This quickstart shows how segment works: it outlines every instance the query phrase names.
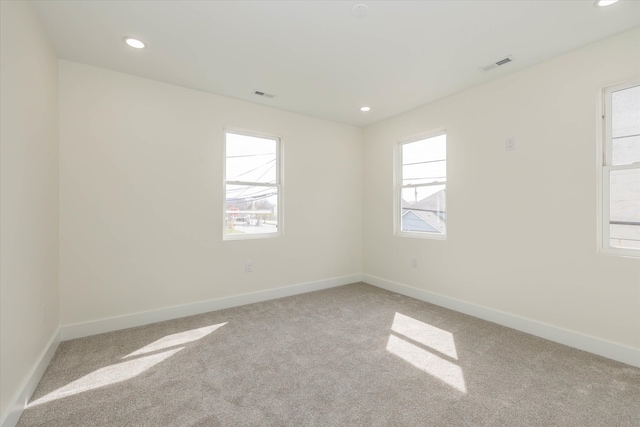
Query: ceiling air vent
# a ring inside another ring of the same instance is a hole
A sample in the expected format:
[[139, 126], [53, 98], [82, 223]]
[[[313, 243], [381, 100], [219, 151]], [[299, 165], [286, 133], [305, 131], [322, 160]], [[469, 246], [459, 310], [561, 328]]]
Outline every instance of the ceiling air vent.
[[513, 56], [510, 55], [500, 60], [488, 65], [481, 67], [480, 66], [480, 70], [486, 72], [509, 63], [513, 61]]
[[274, 94], [270, 94], [262, 91], [256, 90], [252, 92], [254, 93], [253, 94], [261, 97], [270, 98], [274, 98], [275, 96]]

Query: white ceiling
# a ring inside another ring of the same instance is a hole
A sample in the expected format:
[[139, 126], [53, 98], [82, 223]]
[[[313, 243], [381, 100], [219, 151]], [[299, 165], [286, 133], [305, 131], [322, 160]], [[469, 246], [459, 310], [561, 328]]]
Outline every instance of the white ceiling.
[[[570, 50], [640, 25], [640, 0], [623, 0], [606, 8], [595, 8], [592, 0], [410, 1], [141, 1], [48, 0], [32, 1], [60, 58], [79, 62], [357, 126], [364, 126], [470, 87], [522, 69]], [[145, 50], [135, 50], [122, 43], [125, 36], [139, 37], [149, 45]], [[478, 69], [512, 54], [515, 61], [487, 73]], [[365, 3], [369, 8], [368, 16], [359, 19], [351, 14], [352, 6]], [[255, 90], [276, 94], [274, 99], [261, 98], [251, 93]], [[360, 113], [359, 106], [371, 105], [371, 112]]]

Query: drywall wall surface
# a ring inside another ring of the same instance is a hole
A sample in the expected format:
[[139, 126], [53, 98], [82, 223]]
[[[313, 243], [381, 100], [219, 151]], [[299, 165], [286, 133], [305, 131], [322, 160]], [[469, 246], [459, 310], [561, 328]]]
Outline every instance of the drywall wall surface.
[[[640, 30], [634, 30], [566, 54], [542, 64], [427, 105], [366, 128], [364, 134], [363, 273], [384, 279], [635, 348], [640, 348], [640, 260], [599, 254], [597, 249], [598, 109], [601, 88], [640, 76]], [[441, 127], [447, 130], [447, 203], [448, 235], [446, 241], [393, 236], [394, 151], [399, 140]], [[515, 142], [516, 151], [505, 151], [505, 141], [511, 137]], [[412, 259], [417, 259], [417, 268], [412, 267]]]
[[4, 2], [0, 3], [0, 59], [0, 233], [2, 237], [0, 251], [0, 366], [1, 388], [0, 411], [3, 419], [26, 383], [58, 326], [58, 137], [58, 66], [55, 54], [49, 45], [28, 2]]
[[[362, 137], [361, 129], [63, 60], [60, 64], [60, 243], [61, 325], [66, 325], [310, 282], [361, 273]], [[223, 241], [223, 145], [225, 128], [281, 137], [283, 150], [283, 236], [256, 240]], [[253, 272], [245, 273], [245, 261], [252, 261]]]

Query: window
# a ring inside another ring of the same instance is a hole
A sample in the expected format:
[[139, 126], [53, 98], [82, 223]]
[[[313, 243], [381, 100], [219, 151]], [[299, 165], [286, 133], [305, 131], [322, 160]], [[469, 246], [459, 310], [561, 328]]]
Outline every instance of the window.
[[397, 168], [395, 204], [395, 226], [397, 235], [438, 238], [444, 239], [446, 235], [446, 135], [445, 131], [441, 131], [403, 142], [399, 146], [399, 151]]
[[272, 237], [280, 234], [281, 226], [281, 215], [280, 142], [278, 138], [259, 136], [226, 131], [225, 138], [225, 186], [224, 225], [223, 239], [244, 239], [249, 238]]
[[603, 113], [604, 127], [602, 174], [602, 219], [601, 224], [602, 248], [604, 252], [623, 255], [640, 256], [640, 81], [607, 88], [604, 92], [604, 109]]

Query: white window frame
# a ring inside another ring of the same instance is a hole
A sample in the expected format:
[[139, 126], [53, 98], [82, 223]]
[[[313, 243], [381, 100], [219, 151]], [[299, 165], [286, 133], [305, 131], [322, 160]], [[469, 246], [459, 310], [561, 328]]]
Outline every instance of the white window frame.
[[[284, 224], [283, 221], [283, 208], [284, 204], [282, 163], [282, 141], [280, 137], [266, 134], [248, 131], [225, 128], [223, 134], [223, 142], [222, 193], [223, 197], [222, 210], [222, 234], [223, 240], [250, 240], [279, 237], [283, 235]], [[226, 227], [227, 208], [226, 197], [226, 189], [227, 185], [243, 185], [265, 187], [272, 187], [276, 188], [278, 193], [277, 204], [277, 231], [272, 233], [248, 234], [226, 234]], [[227, 134], [232, 134], [274, 140], [276, 143], [276, 184], [263, 183], [248, 181], [228, 181], [226, 178], [227, 148]]]
[[[402, 147], [407, 144], [444, 135], [448, 135], [446, 129], [438, 129], [418, 134], [400, 141], [396, 144], [394, 156], [395, 173], [393, 213], [394, 231], [394, 236], [442, 240], [446, 240], [448, 232], [448, 213], [447, 216], [447, 226], [445, 233], [441, 233], [409, 231], [403, 231], [401, 223], [402, 219], [402, 190], [406, 188], [411, 188], [436, 185], [444, 185], [447, 190], [448, 172], [448, 167], [446, 168], [447, 172], [447, 179], [443, 182], [438, 182], [430, 184], [420, 184], [402, 185], [403, 181], [403, 170]], [[447, 152], [446, 158], [448, 166], [448, 157], [449, 145], [447, 140], [446, 152]], [[446, 200], [446, 190], [445, 192], [445, 208], [447, 213], [448, 211]]]
[[635, 80], [604, 88], [601, 93], [600, 112], [601, 121], [599, 123], [598, 165], [599, 182], [598, 197], [598, 248], [600, 253], [630, 257], [640, 257], [640, 249], [610, 247], [610, 173], [613, 171], [633, 169], [640, 169], [640, 162], [626, 165], [612, 165], [612, 113], [611, 96], [614, 92], [640, 85], [640, 80]]

